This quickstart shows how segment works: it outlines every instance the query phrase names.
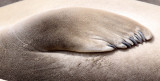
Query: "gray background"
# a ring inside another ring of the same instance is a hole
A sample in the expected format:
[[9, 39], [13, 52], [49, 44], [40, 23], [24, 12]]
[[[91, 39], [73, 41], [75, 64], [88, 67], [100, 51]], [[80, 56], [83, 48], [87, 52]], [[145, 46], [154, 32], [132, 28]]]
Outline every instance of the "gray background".
[[157, 5], [160, 5], [160, 0], [138, 0], [141, 1], [148, 2], [149, 3]]
[[13, 2], [22, 1], [20, 0], [0, 0], [0, 7], [4, 6], [8, 4], [15, 3]]
[[[15, 3], [13, 2], [22, 1], [20, 0], [0, 0], [0, 7], [4, 6], [8, 4]], [[160, 0], [139, 0], [137, 1], [141, 1], [153, 4], [158, 5], [160, 5]]]

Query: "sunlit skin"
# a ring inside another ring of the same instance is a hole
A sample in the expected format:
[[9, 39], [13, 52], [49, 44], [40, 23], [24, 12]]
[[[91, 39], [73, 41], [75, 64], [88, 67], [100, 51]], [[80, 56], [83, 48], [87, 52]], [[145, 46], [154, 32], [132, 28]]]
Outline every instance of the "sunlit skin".
[[132, 46], [138, 45], [138, 43], [142, 43], [152, 38], [152, 36], [149, 30], [140, 24], [128, 18], [112, 13], [100, 10], [88, 8], [76, 7], [72, 7], [70, 8], [65, 8], [54, 10], [47, 11], [40, 14], [37, 14], [20, 21], [14, 25], [11, 25], [8, 29], [8, 34], [12, 34], [13, 35], [8, 35], [19, 40], [16, 42], [21, 42], [21, 46], [25, 45], [24, 48], [28, 49], [29, 47], [29, 51], [38, 51], [43, 52], [43, 51], [47, 52], [59, 50], [67, 51], [82, 52], [105, 52], [114, 50], [117, 48], [129, 48]]
[[[34, 15], [43, 13], [48, 9], [56, 9], [60, 6], [67, 7], [65, 3], [61, 3], [64, 1], [58, 1], [48, 0], [48, 2], [42, 0], [40, 3], [38, 0], [28, 0], [4, 7], [0, 9], [0, 13], [2, 13], [0, 21], [1, 21], [0, 26], [5, 27], [1, 32], [1, 53], [0, 57], [2, 58], [0, 61], [1, 64], [0, 69], [3, 69], [0, 72], [0, 77], [10, 80], [14, 81], [21, 80], [19, 81], [46, 80], [61, 80], [69, 81], [74, 80], [89, 81], [96, 80], [100, 81], [111, 80], [115, 81], [116, 80], [122, 81], [127, 80], [135, 81], [150, 80], [159, 80], [159, 76], [158, 72], [160, 59], [159, 61], [160, 54], [159, 56], [160, 51], [156, 49], [160, 48], [158, 27], [160, 23], [157, 23], [160, 19], [158, 15], [160, 10], [158, 6], [149, 5], [147, 4], [135, 1], [130, 1], [126, 0], [125, 3], [121, 3], [119, 6], [120, 1], [113, 0], [113, 1], [108, 0], [100, 1], [98, 5], [97, 2], [91, 1], [79, 1], [79, 4], [75, 1], [68, 2], [73, 5], [81, 5], [81, 7], [92, 7], [93, 9], [97, 9], [106, 11], [113, 10], [116, 14], [120, 14], [128, 17], [143, 25], [152, 32], [154, 39], [148, 42], [134, 46], [131, 48], [112, 52], [100, 53], [91, 53], [91, 54], [62, 51], [47, 52], [45, 51], [33, 50], [31, 46], [29, 50], [26, 44], [30, 44], [21, 39], [20, 40], [18, 35], [23, 35], [21, 34], [15, 34], [12, 32], [17, 32], [15, 24], [25, 19]], [[20, 10], [18, 11], [13, 9], [14, 5]], [[38, 4], [30, 4], [30, 6], [26, 5], [33, 2]], [[90, 6], [87, 6], [88, 2], [90, 2]], [[4, 11], [8, 9], [12, 9], [9, 11]], [[31, 34], [31, 37], [37, 34]], [[21, 38], [27, 38], [29, 37], [25, 36]], [[16, 13], [16, 16], [11, 16]], [[46, 44], [43, 41], [42, 44]], [[26, 10], [27, 13], [23, 12]], [[27, 34], [24, 31], [23, 33]], [[21, 7], [23, 4], [23, 8]], [[29, 30], [33, 30], [32, 28]], [[27, 51], [25, 47], [27, 47]]]

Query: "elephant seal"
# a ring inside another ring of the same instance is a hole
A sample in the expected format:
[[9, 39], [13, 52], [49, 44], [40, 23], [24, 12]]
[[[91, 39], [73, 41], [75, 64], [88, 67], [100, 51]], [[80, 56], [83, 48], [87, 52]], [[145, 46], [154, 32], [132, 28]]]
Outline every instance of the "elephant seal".
[[133, 46], [131, 45], [136, 45], [152, 38], [150, 31], [143, 26], [136, 22], [128, 18], [112, 13], [100, 10], [87, 8], [76, 7], [72, 7], [70, 8], [65, 8], [54, 10], [47, 11], [43, 13], [37, 14], [29, 17], [17, 23], [9, 28], [10, 34], [11, 34], [15, 37], [23, 44], [24, 48], [30, 49], [28, 50], [41, 51], [46, 51], [63, 50], [79, 52], [100, 52], [111, 51], [115, 49], [116, 48], [125, 48]]
[[[114, 1], [106, 0], [101, 1], [97, 0], [80, 0], [82, 1], [74, 0], [76, 1], [71, 0], [64, 4], [61, 4], [64, 0], [26, 0], [24, 4], [19, 5], [15, 4], [8, 8], [8, 7], [3, 9], [7, 12], [1, 12], [1, 20], [6, 21], [10, 26], [11, 24], [7, 18], [14, 19], [10, 21], [15, 21], [14, 18], [29, 11], [37, 11], [38, 9], [43, 10], [46, 5], [45, 10], [51, 7], [54, 8], [52, 5], [59, 6], [71, 4], [79, 5], [78, 4], [82, 5], [87, 4], [89, 8], [91, 6], [96, 6], [93, 8], [97, 8], [107, 10], [109, 8], [114, 10], [114, 7], [118, 8], [117, 11], [124, 11], [130, 13], [134, 13], [128, 17], [134, 18], [137, 21], [148, 27], [153, 33], [155, 40], [151, 43], [145, 43], [139, 46], [132, 49], [107, 53], [95, 53], [98, 55], [92, 55], [83, 53], [61, 52], [63, 51], [57, 52], [35, 52], [22, 50], [18, 49], [22, 46], [22, 48], [27, 47], [27, 43], [20, 38], [19, 36], [14, 34], [7, 31], [2, 31], [4, 41], [2, 41], [2, 35], [1, 37], [1, 41], [5, 46], [4, 47], [9, 49], [1, 49], [0, 69], [1, 69], [0, 73], [0, 77], [9, 81], [44, 81], [42, 80], [49, 81], [78, 81], [76, 80], [83, 81], [104, 81], [108, 80], [115, 81], [140, 81], [149, 80], [151, 81], [160, 80], [159, 75], [159, 66], [158, 68], [160, 62], [159, 57], [160, 57], [159, 52], [160, 45], [159, 40], [159, 25], [158, 21], [160, 19], [158, 15], [159, 8], [151, 5], [145, 5], [145, 3], [141, 3], [136, 1], [132, 1], [124, 0], [122, 4], [121, 1], [113, 0]], [[140, 16], [142, 20], [145, 20], [145, 22], [139, 21], [133, 14]], [[25, 4], [27, 8], [29, 7], [32, 8], [28, 10], [25, 8]], [[22, 11], [21, 13], [17, 12], [22, 10], [26, 10], [26, 12]], [[15, 13], [11, 12], [12, 8]], [[10, 16], [6, 13], [13, 14]], [[10, 40], [12, 42], [6, 42]], [[29, 47], [27, 48], [34, 49]], [[19, 21], [20, 19], [16, 20]], [[10, 34], [3, 34], [8, 33]], [[30, 4], [30, 6], [27, 5]], [[107, 6], [110, 5], [110, 7]], [[26, 38], [28, 37], [23, 37]]]

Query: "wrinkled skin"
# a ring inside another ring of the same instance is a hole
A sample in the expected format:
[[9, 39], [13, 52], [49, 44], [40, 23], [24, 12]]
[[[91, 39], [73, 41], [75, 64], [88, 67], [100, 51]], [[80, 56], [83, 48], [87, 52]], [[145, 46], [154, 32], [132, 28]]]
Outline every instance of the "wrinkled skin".
[[[155, 39], [148, 43], [144, 43], [127, 50], [121, 50], [112, 52], [88, 54], [84, 53], [64, 52], [65, 51], [51, 52], [24, 51], [24, 47], [21, 42], [17, 42], [20, 41], [14, 37], [16, 35], [10, 33], [6, 28], [1, 28], [1, 53], [0, 58], [1, 56], [0, 65], [0, 78], [7, 79], [13, 81], [32, 81], [36, 81], [46, 80], [55, 81], [59, 80], [64, 81], [93, 81], [93, 80], [98, 81], [110, 80], [115, 81], [122, 81], [126, 80], [131, 81], [149, 81], [153, 80], [156, 81], [160, 80], [159, 67], [160, 59], [159, 61], [160, 54], [159, 56], [160, 51], [158, 49], [160, 48], [158, 26], [159, 26], [159, 14], [160, 8], [157, 6], [147, 4], [135, 1], [131, 1], [125, 0], [125, 3], [119, 3], [119, 1], [113, 0], [114, 1], [107, 0], [103, 1], [98, 1], [99, 3], [92, 1], [82, 1], [76, 2], [79, 0], [71, 1], [67, 4], [63, 3], [59, 0], [58, 1], [48, 0], [48, 2], [42, 0], [40, 3], [38, 0], [30, 0], [8, 6], [0, 9], [0, 13], [2, 13], [0, 21], [1, 21], [0, 25], [3, 27], [9, 27], [25, 17], [33, 15], [34, 13], [38, 13], [46, 10], [47, 9], [62, 7], [66, 7], [69, 3], [73, 4], [69, 6], [80, 5], [84, 7], [87, 7], [88, 2], [90, 2], [90, 7], [94, 8], [98, 8], [104, 10], [110, 10], [117, 11], [115, 12], [132, 18], [143, 25], [145, 25], [152, 33]], [[25, 7], [25, 4], [31, 3], [38, 1], [36, 6], [32, 5]], [[19, 11], [15, 10], [11, 7], [20, 6], [23, 5], [23, 9], [19, 7]], [[9, 8], [13, 9], [9, 13], [4, 11]], [[20, 12], [24, 14], [15, 14], [18, 16], [13, 16], [14, 13], [20, 13]], [[27, 10], [30, 11], [26, 13], [22, 10]]]

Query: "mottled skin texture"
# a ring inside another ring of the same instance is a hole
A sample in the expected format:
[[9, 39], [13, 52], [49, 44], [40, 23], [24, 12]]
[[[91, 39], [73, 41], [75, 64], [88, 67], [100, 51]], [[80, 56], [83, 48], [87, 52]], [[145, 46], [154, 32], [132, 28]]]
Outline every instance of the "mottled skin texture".
[[[23, 19], [34, 14], [41, 13], [42, 11], [46, 11], [46, 9], [56, 8], [63, 7], [69, 7], [65, 5], [75, 6], [96, 8], [101, 9], [106, 11], [109, 10], [117, 11], [116, 13], [122, 14], [126, 16], [130, 17], [140, 23], [141, 23], [150, 29], [153, 34], [154, 38], [150, 43], [143, 43], [143, 45], [139, 44], [139, 46], [134, 47], [128, 50], [121, 50], [112, 52], [88, 54], [84, 53], [65, 52], [60, 51], [56, 52], [50, 52], [28, 51], [24, 51], [24, 48], [26, 45], [19, 41], [15, 36], [15, 35], [8, 31], [8, 28], [1, 28], [1, 43], [0, 66], [0, 77], [7, 80], [12, 81], [60, 81], [94, 81], [107, 81], [105, 80], [112, 81], [159, 81], [160, 79], [159, 68], [160, 59], [159, 50], [160, 46], [159, 39], [160, 41], [159, 34], [159, 14], [160, 8], [157, 6], [147, 4], [129, 0], [125, 0], [125, 3], [119, 3], [122, 1], [116, 0], [104, 0], [100, 1], [92, 0], [91, 1], [87, 0], [73, 0], [63, 4], [63, 0], [46, 0], [32, 0], [28, 0], [23, 2], [8, 6], [0, 9], [0, 14], [1, 12], [0, 19], [1, 23], [0, 24], [1, 27], [9, 27]], [[31, 4], [32, 2], [37, 3], [37, 5]], [[25, 6], [25, 4], [30, 4], [30, 6]], [[18, 7], [19, 11], [17, 11], [17, 5], [21, 7]], [[10, 12], [5, 10], [10, 9]], [[90, 5], [87, 4], [90, 3]]]

